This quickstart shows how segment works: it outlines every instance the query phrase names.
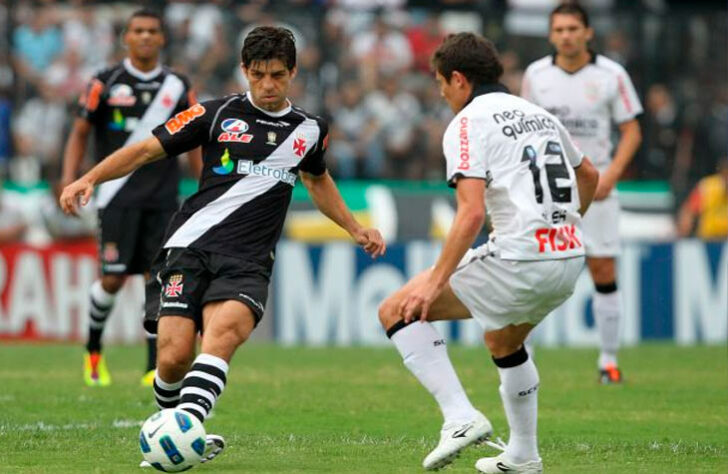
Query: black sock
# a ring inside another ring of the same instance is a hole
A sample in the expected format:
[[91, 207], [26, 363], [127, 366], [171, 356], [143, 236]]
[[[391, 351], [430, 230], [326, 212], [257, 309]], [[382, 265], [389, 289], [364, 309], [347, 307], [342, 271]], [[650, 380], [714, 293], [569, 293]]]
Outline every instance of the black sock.
[[157, 336], [148, 334], [146, 338], [147, 348], [147, 361], [146, 372], [156, 369], [157, 347]]

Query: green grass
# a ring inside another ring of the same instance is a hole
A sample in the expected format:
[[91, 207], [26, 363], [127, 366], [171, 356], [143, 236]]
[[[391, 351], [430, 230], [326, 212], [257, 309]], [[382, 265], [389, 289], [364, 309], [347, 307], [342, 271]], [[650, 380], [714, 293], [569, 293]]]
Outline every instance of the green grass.
[[[404, 368], [394, 348], [310, 349], [254, 345], [242, 348], [234, 360], [227, 388], [206, 428], [227, 437], [229, 449], [211, 464], [195, 468], [200, 472], [357, 472], [376, 473], [419, 472], [421, 460], [436, 443], [441, 419], [433, 400]], [[627, 377], [625, 385], [603, 387], [596, 384], [594, 349], [538, 350], [536, 358], [541, 378], [539, 422], [540, 449], [547, 472], [728, 472], [728, 360], [724, 347], [681, 348], [665, 345], [648, 345], [624, 350], [620, 358]], [[150, 389], [138, 387], [143, 356], [142, 347], [111, 347], [107, 355], [114, 382], [110, 388], [85, 388], [80, 379], [81, 348], [67, 345], [11, 345], [0, 346], [0, 472], [137, 472], [140, 456], [136, 438], [141, 421], [155, 410]], [[498, 434], [507, 439], [507, 427], [499, 398], [497, 373], [484, 349], [450, 347], [451, 357], [475, 405], [491, 419]], [[476, 458], [496, 452], [488, 447], [468, 448], [449, 472], [472, 472]]]

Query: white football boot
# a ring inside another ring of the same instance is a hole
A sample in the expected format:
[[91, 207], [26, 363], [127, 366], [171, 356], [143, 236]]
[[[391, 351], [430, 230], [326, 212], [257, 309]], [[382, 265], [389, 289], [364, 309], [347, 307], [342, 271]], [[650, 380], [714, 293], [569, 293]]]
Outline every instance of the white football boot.
[[[541, 459], [534, 461], [530, 461], [523, 463], [516, 463], [507, 459], [505, 452], [503, 452], [496, 457], [485, 457], [478, 460], [475, 465], [476, 470], [481, 473], [492, 474], [508, 473], [531, 474], [543, 473], [543, 464]], [[507, 445], [498, 437], [497, 442], [485, 441], [487, 445], [500, 450], [505, 451]]]
[[210, 461], [220, 454], [224, 449], [226, 445], [224, 438], [222, 436], [211, 434], [206, 434], [206, 445], [204, 453], [200, 462], [203, 463]]
[[492, 432], [492, 426], [489, 421], [482, 413], [478, 412], [476, 417], [470, 421], [453, 424], [448, 424], [443, 426], [439, 443], [437, 447], [427, 455], [423, 462], [423, 467], [428, 470], [434, 470], [439, 469], [451, 463], [459, 454], [463, 449], [473, 444], [483, 442], [491, 436]]
[[[218, 435], [208, 434], [206, 437], [206, 444], [204, 453], [200, 462], [203, 463], [210, 461], [220, 454], [224, 449], [226, 445], [223, 437]], [[145, 468], [152, 467], [150, 463], [143, 459], [138, 467]]]

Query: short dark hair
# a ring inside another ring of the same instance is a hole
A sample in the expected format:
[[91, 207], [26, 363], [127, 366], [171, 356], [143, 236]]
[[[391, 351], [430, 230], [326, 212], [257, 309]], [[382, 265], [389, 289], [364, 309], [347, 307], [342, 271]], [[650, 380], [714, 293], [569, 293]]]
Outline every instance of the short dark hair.
[[245, 38], [241, 52], [241, 59], [244, 66], [249, 67], [253, 62], [277, 59], [281, 60], [290, 71], [296, 66], [296, 57], [295, 38], [292, 32], [288, 28], [269, 26], [260, 26], [253, 29]]
[[449, 82], [454, 71], [462, 73], [469, 82], [475, 86], [485, 84], [497, 83], [503, 73], [503, 67], [495, 47], [491, 41], [473, 33], [465, 32], [448, 35], [433, 54], [431, 61], [432, 69], [440, 74]]
[[549, 28], [551, 25], [553, 20], [553, 16], [557, 14], [564, 14], [577, 16], [586, 28], [590, 27], [589, 26], [589, 20], [588, 15], [585, 9], [579, 4], [575, 2], [564, 2], [552, 10], [549, 17]]
[[143, 8], [133, 12], [131, 16], [128, 19], [124, 27], [124, 32], [127, 31], [131, 23], [134, 18], [153, 18], [157, 20], [161, 30], [163, 34], [165, 31], [165, 27], [163, 18], [161, 14], [155, 10], [147, 8]]

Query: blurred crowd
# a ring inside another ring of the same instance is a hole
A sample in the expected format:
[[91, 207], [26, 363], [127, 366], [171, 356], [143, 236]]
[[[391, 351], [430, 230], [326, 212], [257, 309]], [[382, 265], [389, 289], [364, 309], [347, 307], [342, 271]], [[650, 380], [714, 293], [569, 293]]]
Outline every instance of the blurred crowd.
[[[522, 71], [530, 62], [551, 52], [546, 36], [549, 12], [556, 0], [339, 0], [175, 1], [145, 2], [163, 12], [167, 35], [164, 63], [189, 76], [201, 100], [241, 91], [246, 87], [239, 69], [241, 40], [254, 25], [273, 24], [289, 27], [297, 38], [299, 72], [292, 93], [295, 103], [330, 120], [332, 125], [328, 161], [333, 174], [339, 178], [436, 179], [444, 176], [440, 137], [452, 114], [440, 98], [429, 68], [429, 56], [448, 32], [467, 30], [481, 32], [493, 40], [500, 50], [505, 68], [504, 83], [515, 93], [519, 93]], [[714, 172], [725, 155], [728, 141], [728, 97], [725, 12], [708, 2], [693, 1], [688, 9], [668, 0], [594, 0], [582, 2], [590, 11], [597, 38], [593, 49], [622, 63], [631, 75], [646, 109], [641, 121], [645, 141], [625, 179], [668, 181], [679, 204], [701, 178]], [[17, 182], [58, 179], [64, 145], [79, 94], [90, 77], [101, 68], [122, 59], [125, 52], [119, 40], [124, 21], [139, 5], [115, 2], [13, 1], [0, 1], [0, 173]]]

